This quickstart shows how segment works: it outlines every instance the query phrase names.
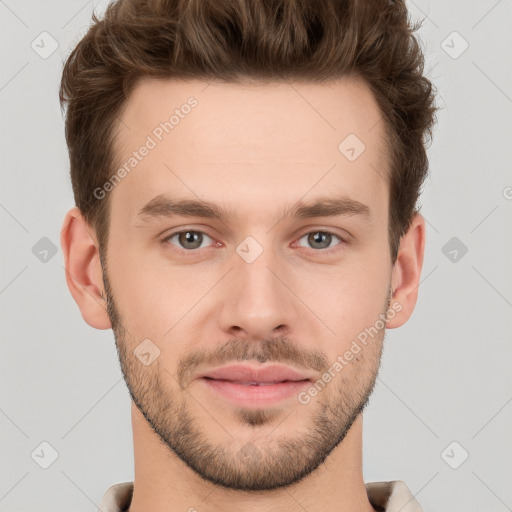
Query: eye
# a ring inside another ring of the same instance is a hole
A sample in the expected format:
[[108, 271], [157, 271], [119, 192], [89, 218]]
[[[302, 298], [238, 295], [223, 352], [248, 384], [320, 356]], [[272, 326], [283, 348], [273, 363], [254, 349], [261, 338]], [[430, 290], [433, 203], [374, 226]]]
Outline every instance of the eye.
[[[336, 234], [325, 231], [313, 231], [303, 235], [299, 240], [299, 244], [301, 240], [306, 239], [307, 243], [315, 250], [328, 249], [331, 247], [331, 243], [337, 239], [343, 244], [344, 240]], [[340, 245], [339, 243], [334, 245]]]
[[[176, 232], [166, 237], [163, 241], [165, 243], [169, 242], [173, 245], [176, 245], [180, 248], [188, 250], [200, 249], [202, 244], [205, 239], [213, 240], [209, 236], [204, 233], [200, 231], [190, 230], [186, 230], [184, 231]], [[170, 241], [177, 237], [177, 244]]]

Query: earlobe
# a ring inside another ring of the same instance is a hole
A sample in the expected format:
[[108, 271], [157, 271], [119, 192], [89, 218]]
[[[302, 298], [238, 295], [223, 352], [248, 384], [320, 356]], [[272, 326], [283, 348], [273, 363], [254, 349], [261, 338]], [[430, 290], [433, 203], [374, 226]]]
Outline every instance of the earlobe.
[[74, 207], [66, 215], [62, 226], [60, 239], [65, 263], [65, 274], [68, 287], [81, 312], [83, 318], [90, 325], [98, 329], [107, 329], [112, 327], [106, 309], [106, 303], [102, 298], [103, 289], [102, 272], [97, 244], [89, 232], [90, 228], [78, 208]]
[[391, 319], [391, 315], [386, 325], [387, 328], [395, 328], [405, 324], [412, 314], [417, 300], [418, 290], [423, 263], [425, 243], [425, 220], [418, 212], [412, 219], [409, 229], [401, 238], [397, 258], [392, 271], [391, 287], [393, 291], [390, 307], [396, 313]]

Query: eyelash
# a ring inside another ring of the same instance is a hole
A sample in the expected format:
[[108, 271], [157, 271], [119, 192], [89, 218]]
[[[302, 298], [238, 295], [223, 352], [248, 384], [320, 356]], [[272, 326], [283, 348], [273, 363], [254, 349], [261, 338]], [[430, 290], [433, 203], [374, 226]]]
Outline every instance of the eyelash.
[[[208, 237], [213, 240], [214, 239], [202, 230], [186, 229], [171, 233], [161, 240], [162, 244], [172, 247], [172, 250], [175, 250], [181, 253], [186, 253], [186, 256], [195, 256], [198, 251], [206, 248], [186, 249], [178, 247], [170, 243], [170, 240], [176, 236], [187, 232], [200, 233]], [[317, 233], [327, 234], [338, 239], [340, 243], [324, 249], [319, 249], [307, 248], [317, 254], [320, 253], [329, 254], [339, 246], [347, 243], [347, 241], [337, 234], [331, 231], [327, 230], [316, 229], [316, 230], [309, 231], [301, 235], [297, 240], [297, 242], [306, 236]]]

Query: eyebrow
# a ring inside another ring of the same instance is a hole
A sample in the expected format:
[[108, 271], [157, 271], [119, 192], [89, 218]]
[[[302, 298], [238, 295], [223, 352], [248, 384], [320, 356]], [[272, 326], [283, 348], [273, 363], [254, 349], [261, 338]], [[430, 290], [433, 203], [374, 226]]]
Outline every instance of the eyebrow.
[[[162, 217], [182, 216], [187, 217], [198, 217], [217, 220], [226, 223], [235, 215], [234, 211], [225, 209], [212, 202], [203, 200], [181, 199], [174, 199], [166, 195], [162, 194], [155, 197], [145, 204], [136, 214], [137, 219], [146, 222]], [[373, 219], [368, 206], [356, 200], [343, 196], [329, 197], [318, 197], [314, 201], [307, 203], [300, 201], [291, 207], [284, 209], [283, 213], [276, 218], [276, 222], [285, 218], [297, 218], [302, 219], [318, 217], [334, 217], [346, 215], [350, 216], [357, 215], [369, 221]]]

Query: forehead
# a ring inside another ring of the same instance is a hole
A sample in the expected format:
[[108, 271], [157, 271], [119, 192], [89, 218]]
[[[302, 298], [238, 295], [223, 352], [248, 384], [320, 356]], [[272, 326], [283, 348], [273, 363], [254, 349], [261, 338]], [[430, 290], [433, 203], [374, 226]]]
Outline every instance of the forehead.
[[116, 153], [119, 167], [124, 166], [123, 178], [112, 191], [113, 210], [122, 203], [124, 213], [132, 216], [150, 199], [164, 193], [204, 199], [255, 212], [263, 199], [270, 203], [289, 202], [329, 191], [353, 196], [355, 200], [377, 201], [387, 185], [385, 181], [387, 156], [383, 123], [376, 101], [368, 87], [360, 80], [348, 77], [320, 84], [284, 82], [234, 84], [214, 81], [210, 83], [198, 80], [146, 79], [139, 82], [130, 96], [120, 119]]

